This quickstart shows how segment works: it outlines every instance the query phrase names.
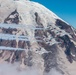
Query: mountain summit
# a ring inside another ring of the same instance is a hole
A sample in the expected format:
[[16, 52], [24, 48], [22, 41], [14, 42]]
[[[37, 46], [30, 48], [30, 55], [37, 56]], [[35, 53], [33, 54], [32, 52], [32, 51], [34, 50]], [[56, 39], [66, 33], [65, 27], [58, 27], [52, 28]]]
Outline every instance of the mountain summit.
[[51, 11], [42, 5], [38, 3], [32, 1], [26, 0], [0, 0], [0, 63], [5, 62], [7, 62], [12, 63], [12, 64], [17, 62], [20, 63], [20, 68], [26, 68], [34, 67], [38, 69], [39, 75], [49, 75], [46, 73], [48, 73], [53, 69], [57, 70], [60, 74], [61, 75], [76, 75], [75, 73], [76, 69], [75, 64], [76, 66], [76, 29], [75, 29], [71, 26], [56, 15]]

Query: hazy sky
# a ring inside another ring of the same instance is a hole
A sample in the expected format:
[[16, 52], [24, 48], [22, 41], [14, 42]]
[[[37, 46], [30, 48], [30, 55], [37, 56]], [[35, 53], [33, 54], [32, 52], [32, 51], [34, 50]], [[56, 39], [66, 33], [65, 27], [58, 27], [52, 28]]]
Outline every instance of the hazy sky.
[[66, 21], [71, 25], [75, 27], [76, 29], [76, 0], [32, 0], [38, 2], [42, 4], [51, 10], [60, 17]]

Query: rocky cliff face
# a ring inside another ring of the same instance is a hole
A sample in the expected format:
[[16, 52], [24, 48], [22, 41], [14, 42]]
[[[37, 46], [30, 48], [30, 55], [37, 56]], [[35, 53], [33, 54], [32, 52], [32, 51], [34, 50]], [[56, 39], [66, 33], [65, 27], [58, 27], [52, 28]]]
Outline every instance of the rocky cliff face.
[[[54, 68], [58, 71], [63, 75], [76, 75], [72, 73], [75, 71], [69, 72], [71, 71], [69, 69], [74, 66], [76, 66], [72, 64], [76, 64], [75, 62], [76, 60], [76, 30], [71, 26], [67, 23], [61, 19], [52, 12], [43, 6], [37, 3], [31, 1], [25, 0], [22, 1], [18, 0], [0, 0], [0, 62], [9, 62], [11, 63], [20, 62], [20, 67], [23, 68], [35, 66], [39, 70], [40, 74], [41, 75], [45, 75], [45, 73], [49, 73], [52, 68]], [[70, 65], [72, 66], [67, 66]], [[74, 69], [75, 70], [76, 70], [76, 68]]]

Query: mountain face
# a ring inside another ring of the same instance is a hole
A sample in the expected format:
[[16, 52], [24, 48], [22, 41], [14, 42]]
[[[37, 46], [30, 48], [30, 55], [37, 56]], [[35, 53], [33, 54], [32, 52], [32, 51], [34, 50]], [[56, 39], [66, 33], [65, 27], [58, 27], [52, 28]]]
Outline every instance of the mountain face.
[[75, 64], [76, 66], [76, 29], [75, 29], [67, 23], [61, 19], [51, 11], [46, 8], [40, 4], [38, 3], [27, 0], [0, 0], [0, 63], [4, 62], [8, 62], [14, 64], [12, 63], [19, 62], [20, 64], [20, 68], [32, 67], [33, 66], [37, 68], [39, 72], [39, 75], [46, 75], [50, 72], [52, 68], [54, 68], [60, 73], [63, 75], [76, 75], [75, 73], [76, 69]]

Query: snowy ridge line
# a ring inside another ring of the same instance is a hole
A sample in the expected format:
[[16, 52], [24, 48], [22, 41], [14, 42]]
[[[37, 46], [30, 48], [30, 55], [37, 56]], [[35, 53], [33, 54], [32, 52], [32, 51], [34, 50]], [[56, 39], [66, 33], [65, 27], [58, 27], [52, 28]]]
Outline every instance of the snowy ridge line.
[[23, 28], [24, 29], [29, 28], [35, 30], [45, 30], [49, 28], [47, 27], [45, 28], [32, 26], [30, 25], [26, 25], [14, 24], [0, 24], [0, 28], [4, 28], [11, 29], [19, 29]]
[[12, 47], [0, 46], [0, 50], [26, 50], [28, 49], [16, 48]]

